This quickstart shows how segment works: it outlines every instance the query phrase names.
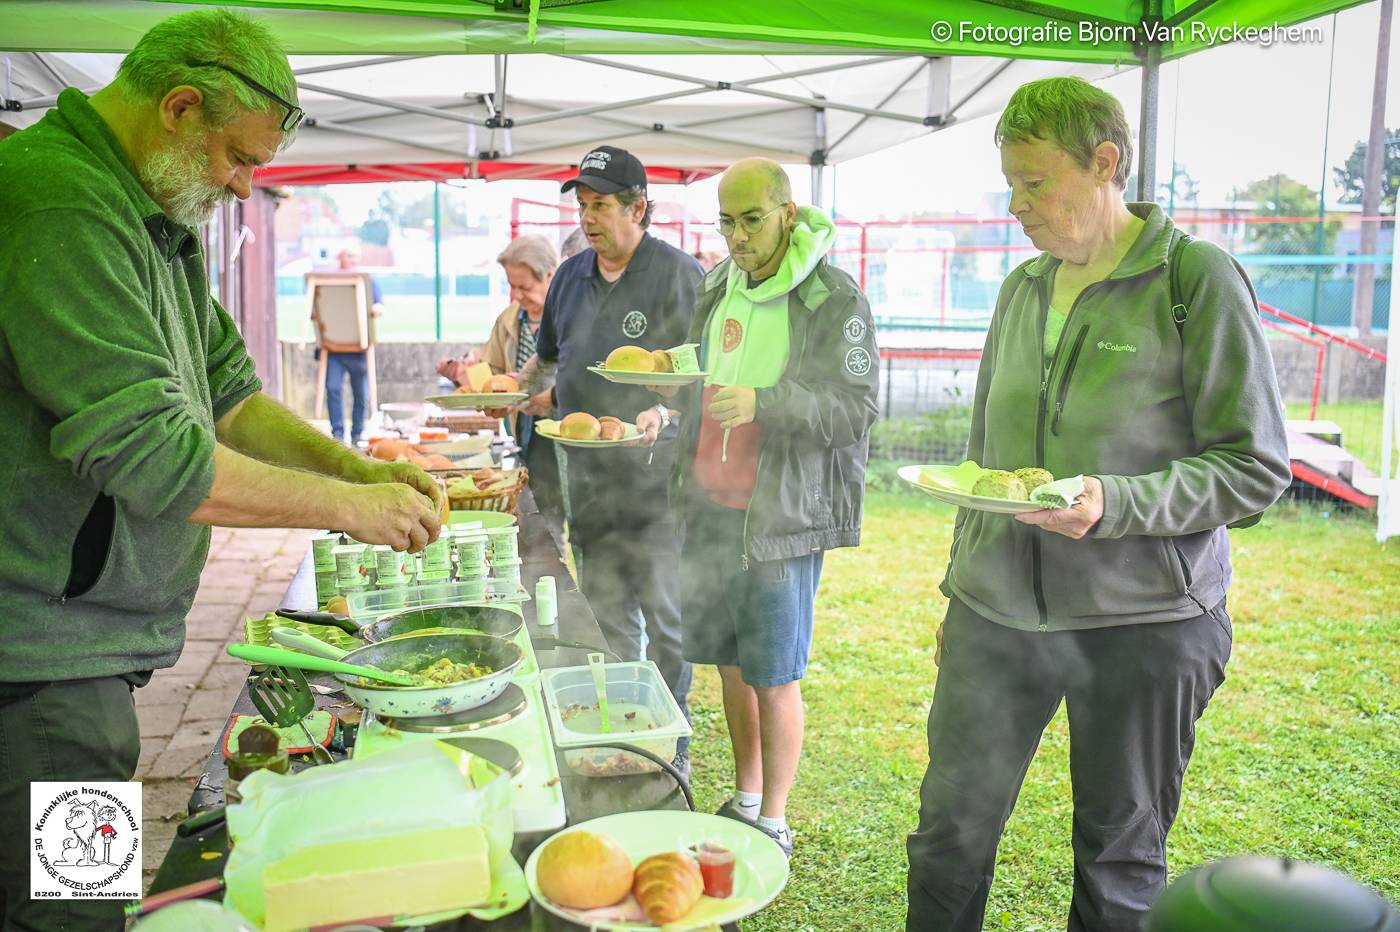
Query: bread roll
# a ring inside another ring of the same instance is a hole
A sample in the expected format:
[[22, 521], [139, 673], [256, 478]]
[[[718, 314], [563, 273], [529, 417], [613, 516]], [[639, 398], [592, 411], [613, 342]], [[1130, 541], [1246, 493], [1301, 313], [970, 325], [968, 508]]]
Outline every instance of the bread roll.
[[622, 846], [609, 836], [580, 830], [558, 835], [547, 843], [536, 864], [536, 876], [541, 892], [553, 902], [570, 909], [590, 909], [612, 905], [622, 900], [632, 887], [633, 872], [630, 860]]
[[608, 356], [604, 364], [605, 369], [642, 372], [650, 372], [655, 370], [655, 360], [651, 352], [641, 347], [632, 345], [624, 345], [613, 350]]
[[703, 893], [703, 880], [696, 860], [684, 852], [674, 851], [652, 856], [642, 861], [635, 869], [632, 890], [649, 921], [658, 925], [676, 922], [685, 917], [694, 907]]
[[598, 438], [601, 426], [597, 418], [585, 412], [576, 412], [566, 416], [559, 424], [559, 435], [567, 439], [590, 440]]
[[615, 419], [601, 421], [598, 439], [603, 440], [622, 440], [626, 435], [626, 427], [622, 422]]
[[654, 362], [654, 371], [659, 372], [668, 373], [673, 371], [673, 365], [669, 353], [663, 350], [655, 350], [651, 352]]
[[492, 375], [482, 386], [483, 392], [496, 393], [513, 393], [519, 390], [516, 380], [507, 374]]

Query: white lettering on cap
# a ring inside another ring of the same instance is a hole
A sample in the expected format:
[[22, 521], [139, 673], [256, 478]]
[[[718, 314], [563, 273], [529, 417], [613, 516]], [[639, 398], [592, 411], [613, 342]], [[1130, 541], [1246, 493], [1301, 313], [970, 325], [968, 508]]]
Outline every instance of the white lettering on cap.
[[596, 150], [586, 155], [580, 166], [581, 171], [591, 170], [599, 172], [605, 172], [611, 159], [611, 154], [600, 150]]

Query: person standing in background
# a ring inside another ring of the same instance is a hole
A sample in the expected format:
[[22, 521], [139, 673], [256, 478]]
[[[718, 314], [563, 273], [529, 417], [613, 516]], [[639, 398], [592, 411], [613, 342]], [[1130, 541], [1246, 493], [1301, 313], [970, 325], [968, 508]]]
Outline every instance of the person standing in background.
[[[623, 344], [666, 350], [683, 341], [703, 274], [693, 258], [648, 233], [654, 205], [647, 197], [647, 172], [631, 152], [601, 145], [583, 157], [578, 176], [562, 185], [564, 192], [576, 190], [582, 227], [590, 247], [561, 264], [548, 291], [535, 356], [522, 372], [521, 389], [533, 394], [523, 411], [539, 416], [549, 412], [551, 391], [540, 389], [551, 372], [556, 376], [552, 403], [563, 416], [579, 411], [628, 419], [655, 398], [644, 387], [610, 383], [587, 369]], [[571, 448], [565, 457], [564, 485], [567, 493], [569, 531], [582, 589], [612, 650], [623, 660], [653, 659], [687, 719], [691, 670], [681, 655], [679, 587], [680, 570], [675, 527], [668, 503], [667, 485], [677, 429], [663, 427], [656, 447]], [[678, 748], [676, 766], [689, 776], [687, 742]]]
[[[511, 241], [496, 259], [504, 269], [510, 287], [511, 303], [499, 315], [485, 344], [474, 348], [464, 359], [443, 359], [436, 370], [459, 386], [466, 384], [468, 367], [485, 362], [493, 373], [516, 376], [534, 354], [546, 296], [559, 260], [550, 240], [541, 234], [526, 234]], [[512, 432], [520, 449], [520, 460], [530, 470], [530, 483], [539, 511], [562, 523], [562, 506], [556, 458], [551, 444], [534, 442], [534, 416], [523, 411], [509, 414]], [[552, 381], [542, 391], [546, 393], [552, 389]]]
[[[344, 378], [349, 377], [351, 388], [351, 431], [349, 441], [351, 445], [358, 445], [363, 439], [364, 427], [368, 412], [368, 360], [366, 352], [350, 352], [328, 351], [325, 386], [332, 437], [345, 442], [343, 392]], [[380, 287], [373, 277], [366, 273], [371, 291], [371, 340], [373, 340], [373, 320], [383, 315], [383, 299]], [[341, 250], [337, 257], [339, 272], [358, 273], [359, 255], [352, 247]]]

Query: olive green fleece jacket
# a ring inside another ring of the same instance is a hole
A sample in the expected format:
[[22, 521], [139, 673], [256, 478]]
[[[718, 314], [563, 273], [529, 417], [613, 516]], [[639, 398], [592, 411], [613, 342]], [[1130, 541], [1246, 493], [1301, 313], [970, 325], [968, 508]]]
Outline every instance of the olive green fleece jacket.
[[1167, 261], [1173, 238], [1180, 235], [1156, 205], [1130, 204], [1129, 209], [1146, 222], [1133, 246], [1106, 280], [1086, 287], [1069, 313], [1048, 377], [1042, 384], [1044, 332], [1051, 274], [1059, 261], [1045, 253], [1015, 269], [1001, 288], [979, 368], [968, 456], [986, 468], [1046, 467], [1057, 477], [1096, 475], [1104, 485], [1104, 515], [1088, 536], [1077, 541], [997, 514], [960, 510], [944, 589], [990, 621], [1025, 630], [1067, 630], [1186, 619], [1200, 615], [1224, 599], [1231, 577], [1226, 525], [1262, 511], [1277, 500], [1291, 481], [1282, 404], [1251, 284], [1229, 254], [1207, 241], [1192, 241], [1179, 250], [1180, 284], [1188, 312], [1180, 334], [1172, 314]]
[[0, 684], [139, 673], [174, 664], [183, 645], [185, 616], [193, 600], [208, 548], [210, 529], [187, 521], [213, 485], [214, 422], [261, 386], [231, 318], [209, 294], [202, 249], [195, 233], [168, 220], [144, 190], [114, 134], [80, 92], [69, 88], [41, 122], [0, 142], [0, 380], [0, 419], [9, 433], [0, 448]]

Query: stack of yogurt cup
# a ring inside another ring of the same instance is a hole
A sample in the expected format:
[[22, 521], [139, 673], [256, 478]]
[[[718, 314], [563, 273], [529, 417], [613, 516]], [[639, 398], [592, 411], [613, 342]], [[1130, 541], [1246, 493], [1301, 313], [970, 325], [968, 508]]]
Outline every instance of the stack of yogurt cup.
[[481, 600], [487, 597], [488, 574], [487, 557], [489, 537], [477, 526], [464, 525], [453, 528], [452, 542], [456, 565], [456, 575], [458, 582], [458, 589], [465, 600]]
[[494, 598], [510, 599], [517, 596], [521, 587], [521, 561], [518, 551], [518, 525], [513, 524], [506, 526], [487, 530], [489, 559], [491, 570], [490, 596]]
[[374, 584], [376, 575], [374, 556], [369, 545], [347, 538], [347, 542], [337, 545], [333, 549], [336, 571], [336, 587], [341, 594], [366, 590]]
[[316, 594], [318, 605], [323, 605], [332, 597], [338, 594], [335, 548], [344, 543], [349, 543], [349, 539], [340, 534], [332, 532], [324, 532], [312, 538], [312, 547]]

